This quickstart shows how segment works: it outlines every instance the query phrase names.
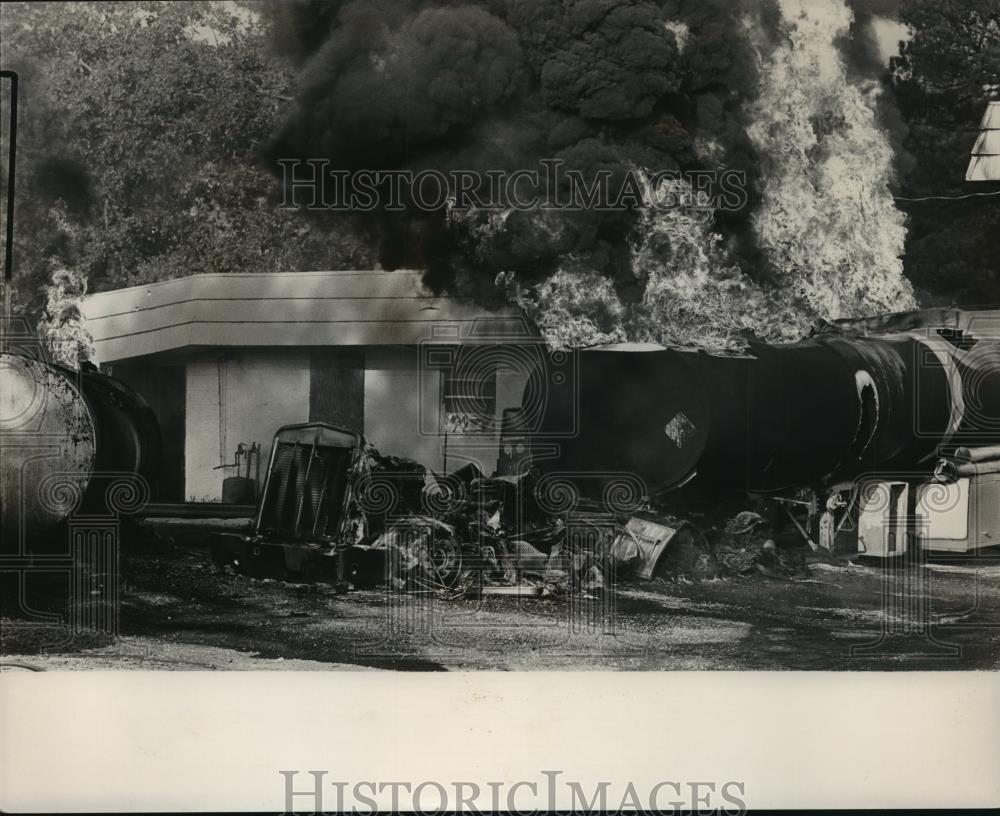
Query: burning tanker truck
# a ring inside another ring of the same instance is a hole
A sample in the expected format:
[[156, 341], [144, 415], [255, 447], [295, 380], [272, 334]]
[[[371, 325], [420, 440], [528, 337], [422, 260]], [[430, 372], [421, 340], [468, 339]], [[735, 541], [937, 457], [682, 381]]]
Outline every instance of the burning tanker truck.
[[[919, 480], [932, 477], [940, 458], [968, 448], [989, 450], [1000, 443], [1000, 313], [938, 309], [867, 319], [823, 323], [805, 340], [780, 346], [751, 341], [742, 353], [717, 353], [683, 348], [622, 344], [565, 353], [561, 375], [541, 366], [528, 380], [521, 410], [506, 418], [503, 449], [509, 452], [520, 446], [530, 452], [518, 462], [502, 459], [508, 470], [524, 469], [529, 461], [542, 473], [541, 487], [623, 508], [646, 495], [671, 510], [746, 502], [747, 494], [786, 501], [808, 492], [814, 521], [827, 509], [846, 507], [844, 495], [871, 480]], [[800, 529], [813, 546], [812, 533]]]

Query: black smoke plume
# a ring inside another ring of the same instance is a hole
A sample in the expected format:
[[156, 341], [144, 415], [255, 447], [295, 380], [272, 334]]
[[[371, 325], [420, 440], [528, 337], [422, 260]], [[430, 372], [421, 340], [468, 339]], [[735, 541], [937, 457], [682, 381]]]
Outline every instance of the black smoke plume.
[[[558, 159], [588, 177], [602, 167], [621, 177], [631, 167], [669, 170], [704, 166], [695, 155], [692, 142], [699, 132], [711, 132], [741, 166], [753, 163], [736, 112], [740, 92], [753, 85], [752, 59], [741, 51], [734, 33], [742, 3], [675, 0], [662, 4], [640, 0], [485, 0], [481, 2], [306, 2], [273, 5], [269, 11], [276, 47], [302, 66], [296, 106], [265, 151], [267, 158], [326, 158], [338, 169], [468, 169], [477, 171], [537, 168], [540, 159]], [[376, 214], [372, 220], [383, 266], [424, 266], [432, 286], [488, 297], [498, 271], [512, 271], [527, 281], [542, 279], [569, 255], [628, 288], [630, 281], [624, 241], [635, 216], [629, 213], [518, 212], [495, 231], [473, 218], [457, 224], [441, 213]], [[691, 20], [684, 58], [672, 20]]]
[[[498, 279], [523, 291], [566, 271], [597, 278], [620, 306], [611, 323], [649, 299], [651, 273], [637, 267], [636, 254], [674, 259], [694, 252], [703, 266], [726, 262], [725, 294], [777, 279], [760, 255], [753, 217], [763, 187], [749, 119], [769, 53], [788, 39], [780, 0], [397, 0], [296, 0], [267, 7], [275, 48], [300, 67], [295, 103], [261, 156], [274, 168], [278, 159], [325, 159], [336, 169], [514, 171], [553, 158], [588, 179], [610, 170], [615, 183], [632, 171], [736, 170], [745, 172], [749, 197], [742, 210], [710, 212], [708, 224], [691, 220], [655, 226], [633, 209], [567, 211], [556, 209], [455, 212], [375, 211], [361, 218], [384, 268], [419, 267], [431, 287], [490, 303], [503, 296]], [[870, 18], [890, 12], [891, 0], [854, 0], [858, 26], [841, 48], [851, 70], [871, 73]], [[693, 236], [713, 244], [700, 253]]]

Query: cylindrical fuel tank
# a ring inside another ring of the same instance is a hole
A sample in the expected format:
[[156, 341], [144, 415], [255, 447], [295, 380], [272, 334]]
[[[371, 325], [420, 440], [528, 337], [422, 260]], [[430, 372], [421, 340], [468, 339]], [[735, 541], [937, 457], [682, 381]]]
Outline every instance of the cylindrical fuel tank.
[[159, 466], [160, 440], [156, 418], [144, 400], [120, 382], [95, 371], [78, 372], [22, 355], [2, 353], [0, 359], [0, 502], [4, 554], [48, 551], [43, 543], [57, 532], [61, 524], [74, 513], [109, 514], [105, 489], [98, 477], [117, 475], [125, 478], [137, 476], [149, 483]]
[[725, 355], [676, 349], [634, 350], [586, 350], [577, 352], [575, 387], [551, 390], [542, 420], [533, 438], [532, 451], [549, 447], [550, 453], [532, 459], [544, 471], [578, 475], [579, 484], [601, 486], [621, 473], [638, 476], [652, 496], [682, 486], [707, 494], [747, 491], [762, 492], [837, 483], [871, 471], [899, 472], [924, 467], [931, 472], [938, 449], [947, 444], [996, 444], [1000, 438], [1000, 344], [983, 340], [973, 348], [963, 348], [938, 336], [910, 332], [874, 338], [832, 334], [783, 345], [752, 343], [745, 354]]
[[993, 342], [977, 341], [964, 348], [952, 346], [948, 352], [954, 361], [962, 385], [960, 410], [961, 420], [950, 442], [957, 446], [980, 447], [1000, 444], [1000, 341], [994, 338]]

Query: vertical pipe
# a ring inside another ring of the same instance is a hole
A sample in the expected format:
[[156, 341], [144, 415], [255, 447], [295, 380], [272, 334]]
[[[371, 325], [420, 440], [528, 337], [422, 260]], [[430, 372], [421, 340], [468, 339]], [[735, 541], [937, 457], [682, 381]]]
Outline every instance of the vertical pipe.
[[221, 355], [218, 360], [217, 369], [218, 388], [219, 442], [219, 457], [220, 465], [225, 465], [227, 457], [226, 442], [226, 437], [227, 365], [225, 355]]
[[13, 71], [4, 70], [0, 72], [0, 77], [10, 81], [10, 97], [8, 153], [7, 191], [5, 237], [4, 279], [7, 284], [11, 283], [13, 275], [14, 198], [15, 188], [17, 122], [18, 92], [19, 75]]
[[[3, 302], [3, 319], [7, 320], [11, 318], [13, 310], [13, 252], [16, 148], [18, 87], [19, 79], [15, 71], [2, 70], [0, 74], [0, 78], [10, 81], [10, 102], [8, 122], [8, 150], [5, 225], [4, 272], [2, 292]], [[7, 349], [6, 331], [0, 335], [0, 352]]]
[[261, 448], [260, 443], [254, 443], [255, 455], [255, 498], [259, 497], [261, 488], [260, 487], [260, 460]]
[[[259, 494], [260, 498], [258, 502], [257, 511], [254, 524], [254, 530], [259, 533], [261, 528], [269, 491], [272, 486], [272, 477], [274, 470], [274, 463], [280, 445], [275, 437], [270, 455], [263, 488], [259, 488]], [[258, 483], [259, 481], [259, 458], [258, 460]]]

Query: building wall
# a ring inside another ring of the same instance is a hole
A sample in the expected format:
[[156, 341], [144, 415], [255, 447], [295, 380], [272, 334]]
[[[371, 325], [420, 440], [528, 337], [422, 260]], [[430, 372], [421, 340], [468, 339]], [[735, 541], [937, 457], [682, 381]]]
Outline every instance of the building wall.
[[209, 355], [189, 361], [187, 368], [185, 463], [186, 499], [190, 501], [220, 501], [223, 478], [237, 474], [233, 468], [214, 470], [218, 465], [232, 463], [237, 445], [242, 442], [249, 445], [257, 441], [261, 446], [261, 470], [265, 470], [273, 437], [281, 425], [309, 421], [310, 397], [310, 359], [307, 351], [254, 351]]
[[356, 431], [363, 431], [365, 426], [364, 407], [365, 372], [365, 354], [362, 348], [323, 348], [310, 351], [310, 402], [309, 411], [310, 421], [340, 425]]
[[430, 469], [441, 471], [443, 465], [442, 440], [439, 434], [440, 422], [440, 373], [432, 370], [420, 371], [418, 349], [414, 347], [367, 348], [365, 353], [364, 400], [365, 437], [383, 453], [414, 459]]
[[[256, 350], [206, 353], [188, 360], [186, 367], [186, 432], [183, 438], [185, 487], [184, 498], [189, 501], [220, 501], [223, 478], [237, 474], [233, 468], [214, 470], [219, 465], [232, 463], [238, 443], [261, 444], [261, 471], [266, 469], [272, 438], [281, 425], [319, 420], [361, 431], [384, 454], [413, 459], [436, 472], [453, 471], [471, 461], [489, 475], [497, 466], [498, 438], [441, 436], [442, 371], [420, 367], [418, 347], [371, 347], [348, 349]], [[497, 381], [497, 419], [501, 417], [504, 408], [519, 406], [524, 377], [520, 374], [501, 373]]]

